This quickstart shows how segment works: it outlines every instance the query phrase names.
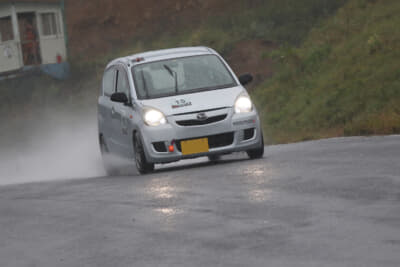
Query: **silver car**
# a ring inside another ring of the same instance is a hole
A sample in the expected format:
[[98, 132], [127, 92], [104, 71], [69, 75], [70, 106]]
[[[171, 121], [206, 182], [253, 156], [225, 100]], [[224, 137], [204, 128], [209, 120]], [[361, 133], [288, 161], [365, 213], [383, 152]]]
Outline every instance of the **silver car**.
[[208, 47], [188, 47], [153, 51], [116, 59], [108, 64], [104, 73], [101, 94], [98, 101], [98, 120], [99, 140], [105, 168], [110, 175], [118, 171], [111, 158], [115, 155], [134, 160], [139, 173], [153, 172], [155, 163], [165, 163], [207, 155], [211, 161], [218, 160], [220, 155], [245, 150], [250, 158], [259, 158], [263, 156], [264, 146], [259, 116], [246, 90], [243, 86], [253, 80], [248, 73], [237, 78], [229, 66], [218, 53]]

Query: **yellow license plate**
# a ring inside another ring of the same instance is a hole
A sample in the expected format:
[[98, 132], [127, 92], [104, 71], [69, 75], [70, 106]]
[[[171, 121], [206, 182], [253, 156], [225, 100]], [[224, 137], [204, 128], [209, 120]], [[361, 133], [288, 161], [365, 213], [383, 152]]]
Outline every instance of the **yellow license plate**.
[[192, 140], [181, 141], [181, 145], [182, 153], [183, 155], [187, 155], [201, 153], [208, 152], [209, 150], [208, 138], [202, 138], [198, 139], [194, 139]]

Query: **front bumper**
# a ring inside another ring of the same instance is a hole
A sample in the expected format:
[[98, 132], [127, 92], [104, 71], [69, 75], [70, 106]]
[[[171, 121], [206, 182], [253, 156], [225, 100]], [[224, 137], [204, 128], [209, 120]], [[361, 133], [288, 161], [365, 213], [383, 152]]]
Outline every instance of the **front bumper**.
[[[262, 137], [260, 122], [256, 109], [249, 113], [235, 114], [232, 108], [223, 108], [218, 110], [204, 111], [208, 118], [225, 118], [219, 121], [209, 123], [202, 125], [193, 125], [192, 122], [196, 121], [196, 116], [200, 111], [187, 114], [175, 115], [167, 117], [168, 123], [155, 127], [144, 126], [141, 130], [141, 134], [147, 160], [153, 163], [167, 163], [184, 159], [212, 155], [225, 154], [252, 149], [260, 146]], [[201, 138], [208, 137], [210, 146], [209, 152], [186, 155], [182, 155], [180, 147], [180, 141], [183, 140]], [[170, 145], [174, 146], [174, 152], [167, 151]]]

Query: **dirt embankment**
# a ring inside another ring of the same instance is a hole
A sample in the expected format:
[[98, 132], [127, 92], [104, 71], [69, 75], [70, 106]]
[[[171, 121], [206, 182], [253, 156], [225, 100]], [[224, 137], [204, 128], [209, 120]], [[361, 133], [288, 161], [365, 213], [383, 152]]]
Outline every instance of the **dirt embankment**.
[[236, 44], [233, 49], [226, 58], [229, 63], [237, 75], [248, 73], [252, 74], [254, 79], [252, 83], [247, 87], [251, 90], [266, 79], [272, 76], [273, 72], [273, 64], [272, 60], [268, 58], [263, 54], [267, 52], [277, 48], [277, 45], [271, 42], [264, 41], [258, 40], [245, 40]]
[[213, 14], [219, 14], [232, 5], [229, 0], [161, 0], [115, 0], [111, 1], [107, 0], [94, 0], [88, 1], [70, 0], [66, 2], [66, 16], [68, 28], [70, 53], [74, 57], [82, 57], [93, 56], [106, 53], [115, 46], [123, 45], [131, 40], [140, 33], [157, 34], [165, 31], [172, 32], [176, 27], [183, 28], [183, 24], [187, 26], [202, 22], [202, 19]]
[[[69, 0], [66, 3], [66, 16], [68, 28], [70, 57], [81, 60], [95, 56], [102, 56], [125, 45], [131, 44], [134, 38], [145, 36], [156, 38], [160, 34], [167, 32], [172, 34], [176, 31], [193, 28], [202, 23], [212, 16], [225, 15], [230, 13], [241, 12], [241, 1], [221, 0], [134, 0], [93, 0], [89, 1]], [[271, 63], [269, 59], [264, 59], [262, 53], [276, 47], [274, 44], [258, 40], [244, 40], [234, 45], [232, 50], [226, 58], [237, 74], [252, 73], [256, 79], [251, 87], [256, 85], [272, 75]]]

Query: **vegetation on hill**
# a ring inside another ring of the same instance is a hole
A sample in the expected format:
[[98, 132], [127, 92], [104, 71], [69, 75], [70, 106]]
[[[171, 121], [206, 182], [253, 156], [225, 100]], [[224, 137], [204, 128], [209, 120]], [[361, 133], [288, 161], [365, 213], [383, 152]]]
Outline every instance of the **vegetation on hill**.
[[[107, 54], [100, 53], [89, 60], [85, 57], [83, 61], [74, 57], [75, 70], [96, 69], [102, 71], [106, 62], [116, 57], [129, 55], [137, 52], [150, 50], [183, 46], [210, 46], [224, 56], [229, 56], [230, 51], [240, 42], [244, 40], [262, 40], [279, 44], [288, 44], [296, 46], [302, 42], [311, 28], [324, 18], [334, 13], [347, 0], [305, 0], [301, 1], [295, 0], [251, 0], [241, 0], [233, 1], [219, 0], [214, 2], [226, 3], [222, 6], [213, 4], [217, 10], [201, 9], [200, 5], [198, 14], [192, 14], [190, 8], [187, 12], [195, 16], [190, 20], [183, 14], [174, 14], [178, 17], [166, 18], [155, 18], [130, 36], [124, 36], [130, 42], [121, 42], [121, 45], [115, 45]], [[107, 31], [102, 35], [107, 36]]]
[[273, 57], [279, 67], [274, 77], [258, 87], [254, 95], [263, 118], [265, 132], [271, 143], [288, 142], [336, 136], [382, 134], [400, 133], [400, 15], [400, 2], [396, 0], [350, 0], [345, 6], [338, 10], [337, 14], [312, 30], [300, 48], [285, 46], [264, 56]]
[[[296, 0], [256, 0], [250, 1], [244, 0], [230, 1], [224, 0], [186, 1], [174, 0], [157, 7], [154, 0], [135, 6], [144, 12], [136, 13], [135, 21], [127, 20], [132, 17], [132, 13], [128, 6], [138, 3], [130, 0], [119, 0], [114, 4], [108, 1], [96, 0], [79, 5], [78, 0], [71, 0], [67, 6], [67, 19], [71, 46], [70, 50], [71, 78], [66, 81], [58, 81], [39, 74], [30, 75], [13, 80], [0, 81], [0, 89], [3, 93], [0, 97], [2, 114], [6, 114], [7, 110], [19, 111], [21, 103], [32, 109], [52, 103], [74, 102], [81, 103], [82, 95], [92, 95], [92, 99], [97, 95], [102, 73], [107, 62], [115, 57], [124, 56], [143, 51], [181, 46], [204, 45], [212, 47], [227, 57], [231, 49], [239, 42], [243, 40], [261, 39], [278, 43], [289, 43], [293, 45], [299, 44], [316, 22], [334, 12], [345, 0], [332, 1], [328, 0], [303, 0], [301, 4]], [[87, 47], [86, 38], [91, 41], [91, 50], [98, 53], [86, 58], [81, 51], [74, 46]], [[127, 31], [127, 26], [138, 31]], [[124, 5], [128, 9], [121, 10], [120, 5]], [[168, 10], [168, 17], [163, 11]], [[118, 40], [123, 37], [124, 42]], [[102, 44], [109, 43], [108, 47]], [[105, 51], [99, 52], [99, 48]]]
[[66, 5], [68, 28], [68, 33], [70, 37], [69, 48], [73, 59], [89, 58], [95, 56], [114, 53], [121, 49], [121, 46], [132, 47], [139, 42], [146, 50], [150, 43], [154, 43], [153, 48], [160, 48], [179, 45], [210, 45], [220, 52], [226, 52], [238, 39], [264, 39], [281, 43], [300, 43], [309, 30], [320, 18], [329, 15], [345, 2], [345, 0], [246, 0], [178, 0], [166, 1], [150, 0], [146, 1], [134, 0], [93, 0], [89, 1], [69, 0]]

